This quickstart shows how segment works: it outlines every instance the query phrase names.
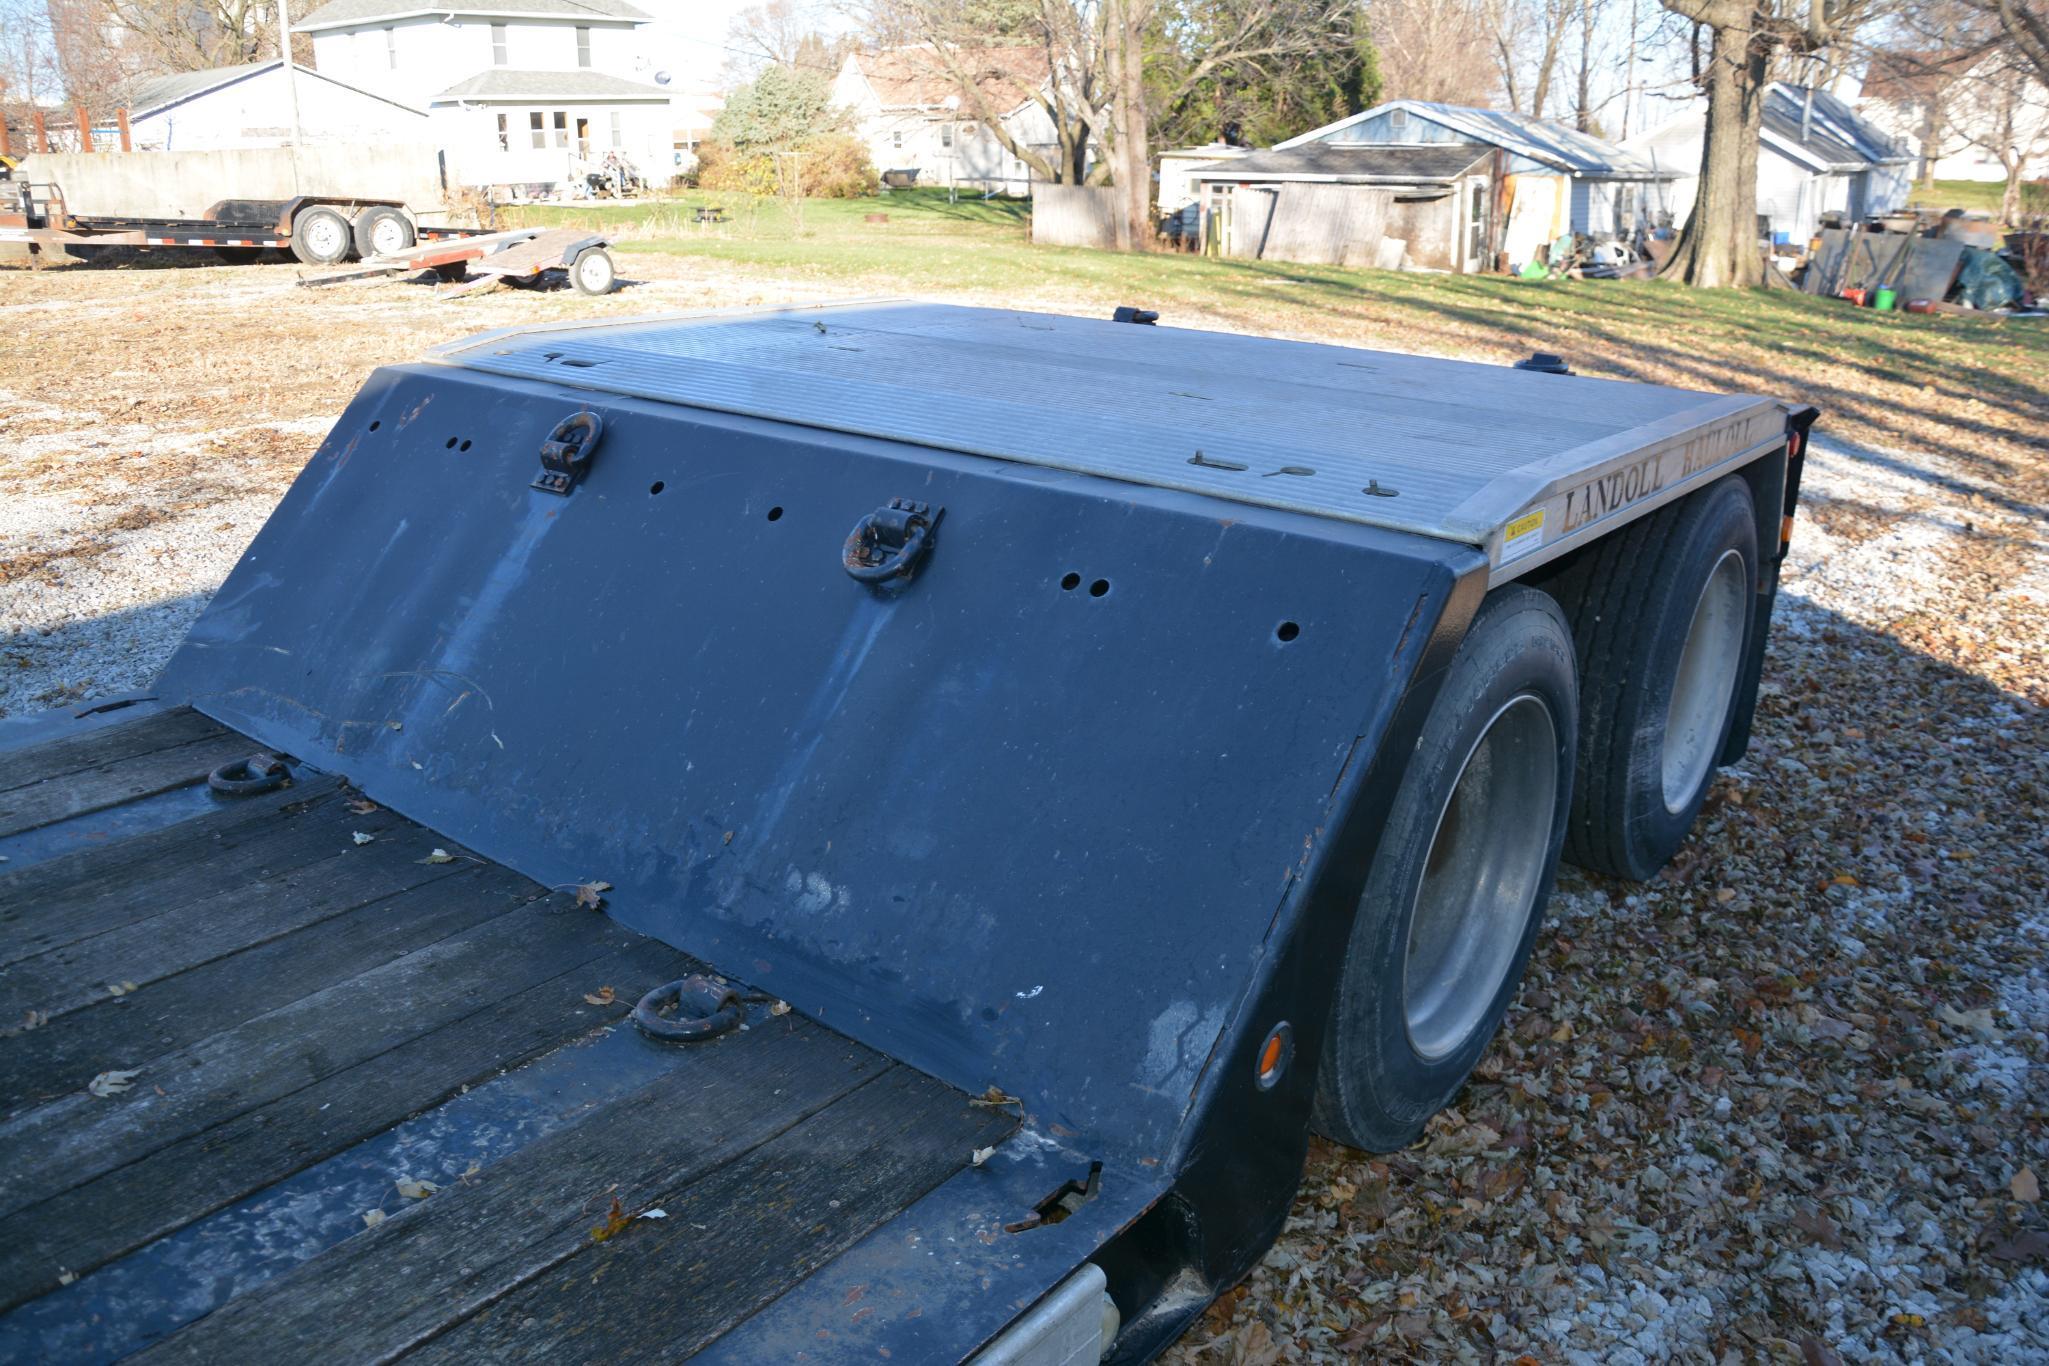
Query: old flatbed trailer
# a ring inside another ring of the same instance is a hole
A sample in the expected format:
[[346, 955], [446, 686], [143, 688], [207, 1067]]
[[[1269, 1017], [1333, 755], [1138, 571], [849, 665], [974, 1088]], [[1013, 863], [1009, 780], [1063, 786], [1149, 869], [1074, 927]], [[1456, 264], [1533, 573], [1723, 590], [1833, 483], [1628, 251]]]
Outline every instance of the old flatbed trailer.
[[230, 260], [254, 260], [264, 249], [288, 250], [304, 264], [328, 266], [347, 259], [402, 251], [420, 241], [454, 240], [485, 230], [419, 224], [400, 200], [302, 195], [282, 200], [226, 200], [215, 203], [198, 219], [121, 215], [76, 215], [69, 212], [60, 187], [50, 183], [7, 182], [0, 206], [0, 242], [24, 243], [32, 247], [89, 248], [111, 246], [211, 248]]
[[[370, 377], [146, 699], [0, 728], [0, 1076], [0, 1356], [48, 1360], [594, 1360], [1059, 1362], [1150, 1358], [1259, 1258], [1285, 1220], [1311, 1129], [1366, 1147], [1400, 1147], [1463, 1083], [1516, 990], [1559, 857], [1642, 878], [1685, 837], [1717, 764], [1741, 754], [1812, 411], [1773, 402], [1315, 345], [993, 310], [870, 304], [489, 333]], [[682, 979], [677, 1018], [621, 1021], [641, 993]]]

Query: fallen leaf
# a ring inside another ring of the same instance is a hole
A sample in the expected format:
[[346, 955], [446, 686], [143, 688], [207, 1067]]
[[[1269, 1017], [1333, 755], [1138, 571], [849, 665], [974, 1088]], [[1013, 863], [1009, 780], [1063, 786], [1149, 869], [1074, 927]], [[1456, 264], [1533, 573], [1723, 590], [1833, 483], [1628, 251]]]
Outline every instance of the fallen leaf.
[[403, 1197], [416, 1200], [425, 1199], [440, 1189], [437, 1183], [409, 1178], [400, 1178], [395, 1183], [398, 1193]]
[[596, 1006], [603, 1006], [615, 1003], [616, 999], [615, 989], [611, 985], [600, 986], [596, 992], [588, 993], [583, 997], [586, 1003]]
[[2029, 1167], [2024, 1167], [2015, 1174], [2010, 1183], [2010, 1189], [2014, 1198], [2025, 1203], [2037, 1203], [2041, 1195], [2039, 1180]]
[[592, 1241], [602, 1243], [615, 1236], [632, 1222], [633, 1216], [626, 1212], [619, 1197], [614, 1195], [604, 1222], [592, 1228], [590, 1234]]
[[1825, 1214], [1816, 1209], [1802, 1208], [1792, 1216], [1792, 1223], [1812, 1240], [1827, 1248], [1839, 1250], [1845, 1246], [1838, 1226]]
[[46, 1013], [31, 1009], [26, 1012], [22, 1028], [26, 1030], [31, 1030], [46, 1024], [48, 1018]]
[[352, 834], [353, 842], [358, 846], [366, 845], [375, 839], [374, 835], [358, 831]]
[[993, 1155], [996, 1150], [994, 1146], [975, 1148], [971, 1155], [971, 1165], [978, 1167], [982, 1165]]
[[454, 862], [455, 857], [443, 848], [434, 848], [429, 855], [418, 861], [424, 864], [444, 864]]
[[112, 997], [120, 997], [137, 990], [137, 984], [131, 981], [125, 981], [120, 983], [110, 984], [107, 988], [108, 994]]
[[1023, 1102], [1016, 1097], [1007, 1094], [993, 1084], [979, 1097], [972, 1098], [969, 1104], [987, 1107], [1022, 1106]]
[[640, 1212], [636, 1217], [642, 1219], [651, 1219], [655, 1220], [666, 1219], [668, 1215], [665, 1209], [655, 1208]]
[[386, 1220], [387, 1216], [382, 1210], [373, 1209], [363, 1213], [362, 1218], [367, 1228], [375, 1228]]
[[68, 1286], [74, 1283], [78, 1278], [76, 1273], [67, 1270], [59, 1273], [58, 1279], [60, 1286]]
[[612, 884], [602, 880], [594, 880], [575, 885], [575, 904], [579, 907], [596, 910], [602, 908], [604, 902], [603, 893], [612, 889]]
[[2049, 1258], [2049, 1234], [2039, 1230], [2029, 1230], [1991, 1249], [1989, 1255], [1997, 1260], [2018, 1261]]
[[378, 804], [366, 798], [359, 797], [348, 800], [346, 804], [348, 810], [354, 814], [370, 814], [380, 809]]
[[96, 1075], [88, 1085], [88, 1091], [94, 1096], [108, 1098], [131, 1089], [135, 1078], [140, 1075], [140, 1069], [130, 1070], [109, 1070]]
[[781, 1016], [790, 1013], [791, 1007], [788, 1002], [779, 999], [770, 1004], [769, 1011], [772, 1016]]

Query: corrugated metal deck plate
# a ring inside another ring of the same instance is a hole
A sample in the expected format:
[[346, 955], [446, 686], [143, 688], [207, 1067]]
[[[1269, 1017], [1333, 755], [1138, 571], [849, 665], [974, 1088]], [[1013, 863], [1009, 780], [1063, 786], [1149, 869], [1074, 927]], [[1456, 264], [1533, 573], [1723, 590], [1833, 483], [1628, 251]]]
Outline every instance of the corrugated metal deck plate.
[[1661, 502], [1784, 434], [1776, 402], [1336, 346], [1032, 313], [907, 302], [866, 302], [846, 305], [660, 317], [493, 332], [435, 349], [433, 359], [469, 368], [1028, 463], [1376, 525], [1487, 547], [1496, 562], [1562, 549], [1617, 513]]

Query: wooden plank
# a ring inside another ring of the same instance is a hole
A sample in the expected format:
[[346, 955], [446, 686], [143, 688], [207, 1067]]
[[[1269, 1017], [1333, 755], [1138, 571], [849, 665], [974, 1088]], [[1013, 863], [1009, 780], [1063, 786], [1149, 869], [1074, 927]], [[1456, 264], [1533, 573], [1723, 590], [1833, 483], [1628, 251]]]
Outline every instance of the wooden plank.
[[[639, 937], [595, 916], [552, 912], [566, 899], [552, 898], [333, 986], [158, 1061], [114, 1102], [78, 1092], [0, 1123], [0, 1213], [17, 1210], [279, 1097], [290, 1095], [332, 1074], [478, 1011], [491, 1001], [549, 979]], [[136, 1060], [116, 1058], [107, 1061], [108, 1069], [132, 1070]], [[450, 894], [475, 894], [467, 885]]]
[[173, 746], [211, 738], [228, 733], [226, 728], [187, 707], [152, 713], [123, 723], [109, 724], [23, 749], [0, 753], [0, 792]]
[[990, 1110], [971, 1107], [960, 1093], [908, 1068], [898, 1067], [764, 1145], [680, 1189], [646, 1194], [667, 1212], [660, 1221], [641, 1221], [617, 1238], [593, 1246], [406, 1355], [406, 1362], [580, 1362], [672, 1360], [688, 1355], [785, 1291], [968, 1164], [974, 1148], [999, 1141], [1015, 1122]]
[[276, 938], [319, 921], [477, 866], [475, 859], [433, 864], [427, 859], [440, 838], [424, 828], [405, 822], [359, 846], [350, 834], [336, 829], [324, 842], [325, 855], [281, 871], [262, 870], [252, 878], [219, 876], [210, 866], [193, 870], [192, 877], [212, 894], [97, 935], [80, 938], [14, 962], [0, 978], [0, 1019], [12, 1026], [32, 1011], [50, 1019], [109, 1000], [109, 988], [131, 983], [138, 987]]
[[1946, 299], [1955, 282], [1966, 245], [1955, 239], [1913, 239], [1900, 287], [1900, 302], [1918, 299], [1938, 301]]
[[[495, 980], [474, 975], [440, 944], [353, 980], [370, 988], [342, 994], [359, 1016], [407, 1015], [425, 1007], [421, 993], [444, 977], [464, 979], [458, 994], [478, 1008], [384, 1051], [368, 1050], [341, 1020], [315, 1018], [341, 999], [308, 998], [319, 1010], [286, 1008], [186, 1051], [208, 1060], [187, 1072], [202, 1079], [188, 1085], [173, 1066], [153, 1067], [116, 1104], [141, 1096], [138, 1119], [126, 1127], [87, 1124], [140, 1156], [124, 1165], [94, 1161], [98, 1176], [66, 1190], [71, 1174], [36, 1155], [29, 1191], [39, 1179], [50, 1196], [0, 1218], [0, 1311], [53, 1289], [62, 1270], [79, 1275], [304, 1169], [505, 1070], [623, 1016], [634, 996], [623, 991], [615, 1005], [593, 1007], [582, 999], [597, 983], [666, 981], [692, 967], [684, 954], [615, 927], [593, 936], [599, 917], [528, 910], [505, 914], [465, 937], [476, 960], [500, 971]], [[278, 1071], [325, 1067], [322, 1079], [259, 1105], [239, 1106], [226, 1081], [205, 1076], [230, 1061], [253, 1090]], [[177, 1141], [155, 1146], [128, 1136], [149, 1123], [149, 1111], [169, 1108]], [[562, 970], [536, 981], [518, 967], [533, 960], [522, 941], [531, 941]], [[570, 951], [542, 922], [584, 926], [585, 949]], [[260, 1038], [281, 1022], [300, 1046], [296, 1057]], [[161, 1071], [178, 1091], [157, 1097], [148, 1076]], [[210, 1108], [226, 1122], [189, 1122]], [[419, 989], [410, 994], [401, 979], [409, 970]], [[345, 1056], [350, 1064], [327, 1067], [330, 1056]], [[76, 1158], [81, 1144], [57, 1139]], [[10, 1139], [8, 1161], [21, 1149]]]
[[337, 1246], [296, 1271], [235, 1300], [141, 1355], [140, 1361], [196, 1363], [321, 1357], [333, 1349], [335, 1323], [349, 1322], [348, 1354], [359, 1360], [381, 1360], [419, 1345], [444, 1328], [590, 1247], [589, 1229], [602, 1221], [612, 1188], [631, 1208], [645, 1208], [655, 1193], [680, 1188], [830, 1105], [889, 1066], [885, 1058], [793, 1016], [705, 1045], [678, 1047], [674, 1072], [487, 1169], [472, 1185], [448, 1189]]
[[289, 871], [328, 855], [357, 831], [379, 836], [404, 825], [403, 817], [382, 810], [359, 816], [347, 808], [348, 795], [334, 779], [320, 779], [269, 797], [253, 797], [224, 811], [124, 841], [104, 849], [85, 849], [0, 878], [0, 966], [197, 901], [226, 885]]
[[0, 836], [11, 835], [204, 780], [215, 767], [249, 755], [253, 748], [248, 739], [232, 732], [106, 762], [0, 793]]
[[439, 889], [434, 897], [389, 896], [237, 953], [148, 983], [122, 996], [99, 995], [94, 1006], [14, 1032], [0, 1042], [0, 1095], [13, 1110], [82, 1088], [114, 1058], [135, 1066], [186, 1046], [523, 905], [542, 894], [537, 885], [478, 883], [472, 866], [464, 883]]

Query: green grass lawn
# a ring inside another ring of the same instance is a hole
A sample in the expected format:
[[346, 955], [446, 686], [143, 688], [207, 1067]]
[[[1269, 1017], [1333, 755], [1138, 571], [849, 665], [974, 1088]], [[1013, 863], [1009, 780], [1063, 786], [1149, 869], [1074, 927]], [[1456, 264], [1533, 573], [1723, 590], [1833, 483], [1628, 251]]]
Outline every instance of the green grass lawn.
[[[591, 226], [613, 234], [627, 275], [637, 253], [665, 254], [777, 286], [794, 299], [821, 292], [902, 295], [1105, 315], [1118, 303], [1158, 309], [1166, 321], [1502, 361], [1543, 349], [1563, 354], [1583, 373], [1706, 389], [1762, 392], [1812, 402], [1827, 411], [1829, 429], [1852, 441], [1939, 448], [1959, 457], [2008, 459], [2016, 441], [2038, 457], [2049, 440], [2049, 321], [1882, 313], [1786, 290], [1698, 291], [1658, 281], [1550, 281], [1348, 270], [1332, 267], [1031, 246], [1027, 201], [966, 198], [950, 204], [943, 190], [919, 190], [856, 200], [806, 202], [801, 230], [781, 201], [697, 194], [661, 203], [516, 210], [531, 224]], [[728, 223], [697, 225], [693, 210], [711, 203], [726, 210]]]
[[[1990, 182], [1951, 180], [1939, 180], [1928, 186], [1914, 185], [1909, 196], [1909, 205], [1942, 210], [1953, 208], [1984, 211], [1997, 216], [2003, 201], [2004, 183], [1996, 181]], [[2049, 181], [2039, 180], [2022, 184], [2022, 209], [2025, 214], [2049, 213]]]

